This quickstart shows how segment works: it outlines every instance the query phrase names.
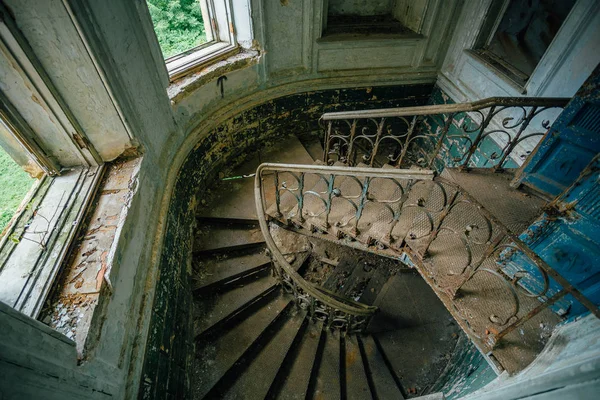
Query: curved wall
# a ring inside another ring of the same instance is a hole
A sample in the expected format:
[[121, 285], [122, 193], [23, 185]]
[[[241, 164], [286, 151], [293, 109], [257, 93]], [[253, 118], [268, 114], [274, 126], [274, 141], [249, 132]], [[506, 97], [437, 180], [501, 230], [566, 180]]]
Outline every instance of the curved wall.
[[318, 123], [319, 117], [326, 111], [409, 106], [426, 104], [432, 89], [432, 85], [406, 85], [402, 86], [372, 87], [353, 89], [340, 89], [305, 92], [277, 98], [239, 112], [201, 135], [201, 139], [187, 156], [175, 180], [167, 216], [163, 245], [148, 337], [140, 392], [143, 398], [163, 397], [168, 393], [180, 397], [186, 393], [189, 383], [186, 377], [187, 362], [193, 353], [192, 327], [188, 324], [191, 299], [189, 280], [195, 205], [205, 189], [210, 188], [215, 182], [218, 172], [243, 160], [245, 156], [271, 143], [290, 135], [307, 135], [319, 140], [323, 132]]

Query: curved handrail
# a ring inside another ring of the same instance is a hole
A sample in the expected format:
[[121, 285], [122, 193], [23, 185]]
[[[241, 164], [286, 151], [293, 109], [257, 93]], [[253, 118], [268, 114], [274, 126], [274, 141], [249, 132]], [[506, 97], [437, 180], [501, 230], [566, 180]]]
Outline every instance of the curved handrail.
[[439, 156], [445, 164], [452, 164], [464, 169], [478, 166], [476, 152], [487, 159], [486, 165], [497, 170], [517, 166], [530, 154], [533, 143], [526, 145], [525, 140], [543, 136], [556, 116], [552, 110], [563, 109], [570, 99], [565, 98], [503, 97], [493, 97], [473, 102], [368, 110], [332, 112], [323, 114], [320, 120], [325, 129], [324, 151], [324, 162], [330, 164], [337, 159], [353, 166], [358, 158], [370, 166], [381, 163], [382, 156], [396, 166], [405, 166], [409, 157], [418, 155], [410, 162], [430, 169], [435, 167], [435, 161]]
[[[255, 200], [258, 220], [263, 235], [268, 248], [277, 263], [294, 282], [306, 293], [310, 296], [321, 301], [332, 308], [337, 309], [350, 315], [370, 318], [377, 311], [377, 307], [362, 304], [349, 299], [340, 300], [323, 292], [307, 281], [299, 274], [294, 269], [285, 258], [277, 246], [270, 233], [265, 216], [265, 211], [261, 193], [261, 185], [262, 173], [267, 170], [272, 169], [286, 167], [285, 164], [270, 164], [266, 163], [259, 166], [256, 172], [255, 179]], [[291, 170], [298, 166], [287, 165]], [[320, 169], [315, 166], [314, 170]]]
[[406, 116], [429, 115], [476, 111], [494, 106], [511, 107], [524, 107], [528, 106], [549, 107], [564, 107], [570, 100], [570, 98], [551, 98], [529, 97], [492, 97], [472, 102], [448, 104], [417, 106], [367, 110], [345, 111], [324, 113], [321, 118], [323, 121], [362, 118], [404, 117]]

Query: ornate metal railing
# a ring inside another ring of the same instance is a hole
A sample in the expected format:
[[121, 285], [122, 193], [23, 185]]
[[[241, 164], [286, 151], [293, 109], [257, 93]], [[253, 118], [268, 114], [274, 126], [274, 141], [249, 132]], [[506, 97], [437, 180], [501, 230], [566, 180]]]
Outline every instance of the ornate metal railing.
[[407, 167], [414, 164], [426, 168], [436, 168], [435, 159], [441, 159], [443, 165], [463, 168], [478, 167], [490, 167], [496, 170], [520, 165], [527, 157], [569, 100], [565, 98], [510, 98], [496, 97], [470, 103], [451, 104], [327, 113], [321, 117], [326, 129], [324, 145], [324, 161], [329, 165], [339, 160], [351, 166], [363, 162], [370, 166], [377, 166], [387, 163], [396, 166]]
[[[600, 318], [599, 309], [533, 252], [524, 242], [514, 235], [467, 193], [455, 184], [433, 175], [432, 171], [389, 168], [355, 168], [331, 166], [306, 166], [279, 164], [262, 164], [257, 171], [255, 185], [256, 204], [261, 228], [274, 259], [276, 273], [288, 291], [293, 292], [301, 305], [330, 323], [334, 322], [346, 329], [359, 330], [364, 328], [374, 311], [354, 302], [341, 299], [305, 281], [286, 261], [270, 236], [266, 215], [296, 230], [374, 252], [398, 258], [407, 253], [462, 326], [484, 351], [491, 351], [500, 339], [569, 293]], [[563, 288], [557, 291], [550, 290], [550, 278]], [[532, 287], [541, 282], [536, 293], [525, 287]], [[535, 285], [521, 285], [527, 281]]]
[[[294, 219], [299, 224], [305, 223], [309, 219], [322, 217], [322, 223], [317, 224], [324, 233], [328, 226], [329, 212], [339, 199], [344, 199], [356, 209], [354, 216], [357, 222], [361, 220], [361, 215], [367, 200], [366, 195], [367, 189], [362, 190], [363, 195], [358, 198], [354, 196], [343, 196], [334, 185], [336, 177], [345, 177], [358, 182], [361, 177], [368, 182], [374, 178], [397, 180], [415, 177], [432, 179], [432, 174], [418, 171], [414, 173], [404, 171], [367, 168], [341, 168], [321, 166], [304, 166], [285, 164], [262, 164], [257, 168], [255, 180], [255, 195], [258, 218], [262, 232], [273, 261], [274, 271], [286, 291], [293, 293], [300, 307], [306, 309], [312, 317], [322, 321], [326, 324], [335, 328], [356, 332], [364, 330], [378, 307], [368, 306], [328, 291], [305, 280], [287, 261], [273, 240], [267, 223], [268, 211], [276, 217], [283, 217], [282, 202], [286, 200], [284, 193], [292, 196], [297, 207]], [[325, 208], [329, 211], [322, 213], [313, 208], [309, 212], [305, 208], [308, 198], [325, 200]], [[325, 194], [326, 200], [321, 197], [321, 190], [313, 191], [309, 183], [327, 182]], [[282, 175], [290, 175], [295, 182], [295, 187], [288, 186], [286, 182], [281, 180]], [[267, 179], [272, 179], [273, 187], [267, 184]], [[274, 199], [273, 204], [267, 204], [266, 199]], [[307, 179], [308, 175], [316, 179]], [[354, 231], [358, 229], [354, 223]]]

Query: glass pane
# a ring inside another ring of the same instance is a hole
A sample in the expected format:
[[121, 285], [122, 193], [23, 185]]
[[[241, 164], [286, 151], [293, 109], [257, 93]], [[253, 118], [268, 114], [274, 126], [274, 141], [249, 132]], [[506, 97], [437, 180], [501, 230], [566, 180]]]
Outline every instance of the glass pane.
[[199, 0], [147, 0], [147, 2], [154, 27], [164, 58], [167, 59], [173, 56], [183, 53], [196, 47], [208, 41], [202, 12]]
[[1, 146], [0, 149], [0, 233], [0, 237], [3, 236], [5, 229], [19, 206], [34, 183], [35, 179], [31, 178], [6, 152]]
[[516, 1], [512, 0], [509, 5], [493, 37], [486, 49], [527, 76], [530, 76], [552, 41], [574, 4], [576, 0], [544, 0]]

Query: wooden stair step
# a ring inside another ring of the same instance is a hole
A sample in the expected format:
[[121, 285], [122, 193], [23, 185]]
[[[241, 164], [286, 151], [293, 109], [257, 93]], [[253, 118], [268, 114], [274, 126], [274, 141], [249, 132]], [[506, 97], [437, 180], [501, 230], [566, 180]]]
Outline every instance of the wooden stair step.
[[375, 341], [371, 335], [358, 337], [358, 343], [373, 386], [374, 395], [373, 398], [378, 399], [403, 399], [405, 398], [398, 379], [390, 370], [384, 356], [376, 345]]
[[266, 242], [258, 225], [238, 224], [229, 220], [224, 219], [222, 223], [216, 223], [204, 224], [198, 227], [195, 233], [193, 249], [193, 253], [205, 253], [223, 251], [230, 251], [239, 250], [262, 244]]
[[196, 304], [202, 315], [201, 318], [194, 321], [194, 331], [196, 337], [202, 334], [218, 325], [223, 323], [236, 314], [241, 312], [255, 301], [264, 296], [275, 289], [277, 281], [269, 276], [257, 276], [249, 282], [222, 293], [215, 294], [203, 299], [195, 300]]
[[258, 355], [250, 354], [246, 355], [240, 362], [252, 362], [242, 371], [237, 371], [238, 376], [235, 382], [227, 391], [224, 397], [226, 399], [238, 399], [242, 398], [259, 399], [265, 398], [294, 341], [303, 331], [302, 326], [305, 320], [305, 312], [296, 310], [280, 328], [279, 330], [272, 335], [259, 351]]
[[322, 399], [341, 399], [341, 393], [340, 358], [340, 335], [339, 331], [322, 330], [324, 345], [315, 376], [311, 378], [315, 380], [310, 384], [315, 388], [311, 394], [311, 398]]
[[255, 156], [231, 172], [227, 177], [238, 177], [247, 176], [249, 177], [229, 180], [221, 180], [209, 205], [199, 207], [197, 215], [202, 217], [248, 219], [257, 219], [254, 198], [254, 177], [252, 176], [260, 164], [268, 162], [275, 163], [301, 164], [308, 165], [313, 164], [313, 159], [296, 137], [292, 136], [265, 150], [259, 150]]
[[193, 398], [204, 399], [215, 398], [209, 393], [241, 357], [247, 352], [263, 337], [270, 334], [269, 329], [277, 320], [286, 314], [285, 310], [292, 306], [290, 297], [281, 295], [274, 298], [234, 327], [209, 340], [198, 340], [196, 352], [197, 356], [194, 362], [191, 390]]
[[309, 322], [302, 336], [302, 340], [293, 356], [290, 363], [289, 368], [281, 378], [280, 387], [272, 387], [272, 394], [266, 398], [275, 398], [289, 400], [303, 400], [307, 398], [307, 393], [313, 369], [317, 367], [315, 363], [317, 356], [322, 329], [322, 323]]
[[358, 301], [363, 304], [370, 305], [375, 305], [377, 299], [379, 295], [390, 278], [389, 270], [380, 266], [378, 266], [374, 271], [365, 289], [360, 297]]
[[193, 285], [193, 292], [199, 292], [213, 290], [234, 280], [242, 278], [267, 268], [270, 266], [270, 258], [264, 253], [264, 247], [260, 247], [251, 252], [245, 252], [238, 255], [234, 254], [218, 254], [208, 257], [197, 257], [194, 261], [195, 277], [196, 279]]
[[347, 335], [344, 340], [345, 350], [345, 378], [346, 398], [350, 400], [361, 400], [371, 398], [371, 394], [368, 380], [363, 363], [363, 359], [360, 351], [356, 337], [353, 335]]

